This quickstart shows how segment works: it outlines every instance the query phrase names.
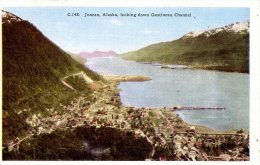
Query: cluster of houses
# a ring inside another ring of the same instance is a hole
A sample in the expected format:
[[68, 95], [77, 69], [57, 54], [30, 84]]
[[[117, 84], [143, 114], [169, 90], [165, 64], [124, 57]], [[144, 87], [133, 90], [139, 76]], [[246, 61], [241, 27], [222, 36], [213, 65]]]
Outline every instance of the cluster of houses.
[[[109, 127], [133, 131], [137, 137], [145, 137], [154, 147], [170, 148], [169, 144], [175, 144], [172, 147], [180, 159], [195, 160], [201, 159], [206, 160], [208, 158], [200, 152], [200, 147], [201, 140], [206, 140], [209, 136], [201, 136], [201, 138], [197, 138], [198, 136], [193, 135], [190, 137], [175, 132], [192, 129], [195, 134], [195, 127], [191, 128], [185, 123], [182, 120], [177, 114], [172, 113], [172, 109], [165, 108], [161, 109], [151, 108], [145, 108], [125, 107], [121, 105], [120, 98], [115, 84], [109, 85], [111, 86], [105, 85], [101, 91], [95, 91], [91, 96], [94, 101], [90, 101], [84, 94], [70, 102], [70, 105], [65, 106], [60, 104], [62, 111], [57, 111], [54, 109], [46, 109], [51, 115], [47, 117], [44, 117], [40, 114], [35, 114], [25, 120], [33, 128], [29, 131], [30, 136], [34, 134], [38, 135], [42, 133], [50, 133], [57, 129], [73, 129], [80, 126], [88, 127], [93, 126], [98, 127]], [[216, 144], [225, 141], [225, 139], [219, 139], [213, 143]], [[13, 142], [11, 146], [19, 149], [20, 140], [17, 147]], [[238, 142], [244, 140], [238, 138]], [[155, 151], [153, 151], [152, 156]]]
[[177, 130], [176, 129], [176, 128], [180, 128], [186, 127], [183, 123], [181, 119], [176, 115], [171, 113], [170, 109], [166, 109], [162, 110], [153, 108], [142, 108], [126, 107], [126, 111], [128, 112], [127, 120], [131, 126], [132, 129], [136, 129], [141, 130], [144, 134], [154, 146], [165, 146], [167, 143], [172, 137], [172, 133]]
[[45, 109], [52, 115], [43, 118], [41, 114], [35, 114], [30, 117], [26, 119], [26, 123], [28, 123], [32, 128], [31, 130], [33, 133], [38, 135], [42, 133], [50, 133], [57, 129], [64, 129], [75, 128], [81, 126], [96, 126], [97, 128], [102, 126], [123, 129], [130, 129], [130, 125], [126, 119], [126, 112], [120, 107], [118, 107], [118, 103], [120, 103], [120, 98], [119, 94], [115, 92], [108, 87], [101, 92], [96, 91], [92, 94], [92, 98], [96, 101], [92, 103], [83, 95], [77, 98], [70, 102], [70, 105], [65, 106], [61, 104], [59, 105], [62, 107], [62, 111], [58, 112], [53, 108], [49, 109]]

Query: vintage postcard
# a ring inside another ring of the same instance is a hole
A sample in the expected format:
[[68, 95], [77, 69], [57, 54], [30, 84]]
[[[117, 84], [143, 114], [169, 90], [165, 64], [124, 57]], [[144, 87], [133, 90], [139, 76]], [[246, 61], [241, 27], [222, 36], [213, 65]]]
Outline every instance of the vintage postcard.
[[260, 149], [258, 140], [259, 134], [257, 116], [259, 117], [259, 64], [259, 18], [259, 10], [254, 7], [260, 4], [254, 1], [231, 3], [202, 1], [197, 4], [190, 2], [185, 5], [176, 1], [130, 2], [113, 1], [105, 3], [96, 2], [46, 1], [39, 3], [28, 2], [18, 3], [4, 2], [1, 10], [2, 22], [2, 143], [2, 159], [5, 163], [11, 160], [42, 160], [119, 161], [244, 161], [251, 164], [259, 162]]

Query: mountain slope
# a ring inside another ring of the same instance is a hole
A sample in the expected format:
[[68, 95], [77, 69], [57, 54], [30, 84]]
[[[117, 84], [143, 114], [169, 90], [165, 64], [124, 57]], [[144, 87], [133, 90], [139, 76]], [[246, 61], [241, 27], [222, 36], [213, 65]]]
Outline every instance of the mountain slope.
[[[8, 12], [3, 11], [2, 15], [3, 39], [3, 128], [4, 140], [21, 135], [26, 131], [27, 127], [24, 121], [26, 117], [31, 114], [38, 113], [42, 115], [46, 115], [46, 108], [55, 108], [58, 112], [60, 103], [66, 104], [72, 97], [77, 95], [81, 92], [91, 92], [87, 87], [82, 91], [73, 92], [61, 83], [61, 79], [66, 76], [79, 72], [84, 71], [91, 79], [96, 81], [101, 79], [100, 76], [75, 61], [66, 53], [48, 39], [35, 27], [30, 23]], [[25, 110], [25, 112], [18, 115], [20, 110]]]
[[208, 30], [197, 32], [191, 32], [176, 40], [169, 42], [164, 42], [156, 44], [151, 45], [136, 51], [123, 54], [123, 58], [130, 60], [134, 60], [140, 62], [157, 62], [165, 64], [172, 64], [187, 65], [191, 67], [207, 69], [211, 69], [225, 71], [249, 72], [249, 23], [247, 20], [246, 22], [231, 24], [224, 27]]
[[74, 60], [83, 65], [87, 62], [86, 58], [84, 58], [76, 54], [69, 52], [66, 53], [69, 54]]

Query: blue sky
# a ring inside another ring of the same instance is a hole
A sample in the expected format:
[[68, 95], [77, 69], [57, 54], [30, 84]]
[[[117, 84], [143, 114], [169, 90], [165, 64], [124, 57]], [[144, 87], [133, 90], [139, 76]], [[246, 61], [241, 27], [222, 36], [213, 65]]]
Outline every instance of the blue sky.
[[[113, 50], [119, 53], [126, 52], [139, 49], [150, 44], [174, 40], [179, 38], [190, 31], [195, 31], [204, 30], [210, 28], [220, 27], [232, 23], [242, 21], [249, 20], [250, 16], [249, 8], [99, 8], [93, 8], [61, 7], [40, 7], [36, 8], [24, 7], [20, 8], [7, 8], [3, 9], [15, 14], [25, 20], [28, 20], [36, 26], [41, 32], [64, 50], [76, 53], [83, 51], [106, 50]], [[98, 13], [102, 15], [104, 13], [149, 13], [191, 13], [193, 17], [119, 17], [84, 17], [85, 13]], [[67, 16], [68, 13], [79, 13], [80, 17]]]

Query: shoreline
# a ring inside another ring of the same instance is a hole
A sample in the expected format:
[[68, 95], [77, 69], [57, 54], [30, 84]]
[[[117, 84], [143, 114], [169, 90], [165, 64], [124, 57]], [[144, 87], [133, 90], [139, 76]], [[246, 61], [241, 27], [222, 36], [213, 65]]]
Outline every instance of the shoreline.
[[145, 64], [159, 67], [162, 69], [171, 69], [182, 70], [187, 69], [200, 70], [215, 71], [222, 72], [233, 73], [250, 74], [250, 72], [242, 72], [235, 70], [216, 69], [215, 67], [222, 67], [218, 65], [214, 66], [216, 65], [208, 66], [200, 66], [192, 65], [176, 64], [170, 64], [155, 62], [145, 62], [137, 61], [133, 60], [125, 59], [121, 57], [121, 58], [125, 60], [134, 61], [141, 64]]
[[[145, 76], [137, 75], [127, 75], [123, 76], [113, 75], [101, 75], [106, 79], [104, 80], [119, 82], [133, 82], [138, 81], [136, 82], [148, 81], [152, 79], [150, 78]], [[207, 132], [212, 133], [234, 133], [242, 129], [220, 130], [218, 130], [201, 125], [193, 124], [189, 123], [185, 121], [180, 117], [179, 117], [182, 121], [184, 123], [190, 127], [193, 127], [191, 126], [198, 128], [199, 133], [200, 132], [207, 133]], [[127, 106], [122, 103], [120, 98], [120, 105], [126, 108], [132, 108], [136, 110], [156, 110], [169, 111], [179, 116], [174, 110], [173, 112], [173, 108], [167, 107], [161, 107], [157, 108], [149, 107], [140, 107], [142, 108], [131, 106]], [[243, 130], [243, 131], [248, 132], [248, 130], [244, 129]], [[118, 85], [120, 84], [117, 84], [116, 88], [118, 89]]]
[[[92, 93], [93, 102], [86, 101], [84, 94], [77, 98], [74, 98], [68, 106], [61, 105], [64, 109], [64, 111], [56, 114], [54, 109], [49, 110], [55, 114], [48, 117], [43, 117], [38, 114], [36, 114], [26, 119], [26, 122], [31, 126], [31, 130], [25, 138], [20, 137], [18, 144], [22, 143], [23, 140], [36, 138], [41, 134], [51, 134], [56, 131], [61, 130], [74, 130], [77, 128], [83, 127], [90, 128], [88, 127], [103, 128], [113, 128], [127, 132], [129, 131], [134, 133], [136, 137], [144, 138], [153, 146], [153, 150], [149, 158], [154, 160], [154, 157], [158, 158], [156, 155], [161, 149], [168, 153], [170, 145], [175, 145], [177, 154], [183, 155], [184, 154], [177, 151], [185, 149], [175, 144], [180, 143], [185, 146], [188, 142], [198, 151], [197, 154], [199, 157], [203, 157], [203, 144], [198, 145], [186, 138], [191, 137], [197, 138], [199, 137], [203, 139], [219, 137], [223, 139], [219, 142], [228, 143], [224, 137], [236, 139], [242, 137], [248, 137], [248, 133], [226, 132], [214, 130], [204, 126], [196, 125], [185, 122], [179, 115], [172, 111], [172, 108], [140, 108], [124, 106], [121, 100], [118, 87], [121, 81], [145, 81], [150, 80], [150, 78], [139, 76], [104, 76], [105, 82], [92, 82], [92, 86], [99, 84], [100, 88]], [[18, 146], [14, 142], [5, 145], [8, 150], [19, 150], [19, 144], [18, 149], [13, 147]], [[177, 158], [177, 160], [186, 160], [191, 158]], [[243, 160], [247, 160], [243, 153], [241, 153]], [[177, 137], [180, 137], [184, 140], [179, 141]], [[234, 152], [236, 151], [238, 147], [234, 147]], [[207, 160], [208, 158], [204, 156], [203, 160]], [[214, 160], [211, 154], [207, 153]], [[229, 133], [229, 136], [224, 134]], [[191, 146], [186, 146], [191, 149]], [[213, 142], [206, 142], [210, 144]], [[174, 160], [176, 158], [170, 158]]]
[[137, 82], [148, 81], [153, 80], [150, 77], [138, 75], [121, 75], [123, 76], [115, 75], [102, 75], [104, 78], [105, 79], [109, 81], [125, 82]]
[[[120, 83], [121, 82], [137, 82], [148, 81], [153, 80], [149, 77], [138, 75], [123, 75], [125, 76], [119, 75], [102, 75], [106, 80], [111, 81], [115, 81]], [[181, 118], [183, 122], [190, 126], [194, 126], [197, 127], [199, 131], [205, 132], [206, 131], [218, 133], [234, 133], [240, 130], [242, 130], [246, 132], [250, 132], [246, 129], [233, 129], [225, 130], [219, 130], [207, 127], [208, 126], [193, 124], [189, 123], [185, 121]], [[174, 109], [171, 107], [155, 107], [157, 108], [151, 107], [134, 107], [130, 105], [124, 105], [121, 101], [121, 97], [120, 99], [120, 104], [125, 107], [131, 107], [137, 109], [145, 109], [166, 110], [171, 111], [176, 114], [172, 109]], [[118, 84], [117, 87], [118, 89]]]
[[[249, 160], [249, 157], [241, 153], [242, 149], [239, 146], [235, 147], [230, 153], [222, 154], [217, 150], [214, 151], [219, 154], [214, 156], [209, 153], [203, 153], [203, 151], [199, 152], [200, 146], [195, 144], [199, 142], [198, 140], [196, 143], [192, 142], [192, 138], [197, 139], [198, 137], [205, 138], [205, 140], [209, 138], [220, 138], [220, 139], [224, 137], [223, 141], [221, 141], [216, 144], [213, 143], [208, 145], [217, 145], [223, 142], [224, 143], [229, 138], [230, 138], [237, 142], [238, 139], [245, 139], [240, 141], [241, 145], [244, 141], [248, 142], [249, 133], [246, 129], [239, 133], [239, 130], [231, 130], [221, 131], [209, 128], [205, 126], [192, 124], [185, 121], [177, 114], [170, 108], [165, 107], [163, 108], [148, 108], [146, 107], [140, 108], [125, 106], [122, 104], [120, 96], [119, 98], [120, 104], [127, 112], [129, 115], [129, 111], [138, 112], [141, 116], [141, 121], [150, 120], [151, 128], [156, 130], [154, 136], [159, 138], [161, 142], [155, 141], [153, 136], [151, 139], [151, 134], [154, 134], [145, 129], [139, 128], [140, 132], [139, 135], [146, 138], [154, 147], [152, 154], [152, 157], [156, 152], [156, 146], [158, 145], [164, 150], [169, 150], [169, 146], [173, 141], [177, 150], [175, 151], [177, 155], [175, 160], [197, 160], [199, 157], [203, 160]], [[190, 151], [186, 158], [180, 158], [184, 154], [183, 150], [185, 149], [185, 143], [189, 143], [191, 146], [187, 145]], [[191, 154], [194, 147], [197, 152], [197, 159], [190, 155], [191, 151]], [[159, 117], [160, 122], [162, 120], [162, 124], [155, 125], [156, 121], [153, 116]], [[115, 86], [117, 90], [118, 88], [119, 82], [117, 82]], [[178, 143], [182, 143], [183, 147], [178, 146]], [[135, 131], [137, 130], [132, 127], [130, 130]], [[182, 142], [176, 139], [180, 137]], [[179, 149], [182, 153], [177, 153]], [[134, 118], [130, 118], [131, 122]], [[208, 154], [208, 156], [204, 156]], [[187, 137], [188, 139], [184, 138]], [[237, 156], [240, 155], [241, 157]], [[149, 129], [149, 123], [148, 126]], [[188, 138], [191, 137], [191, 139]]]

